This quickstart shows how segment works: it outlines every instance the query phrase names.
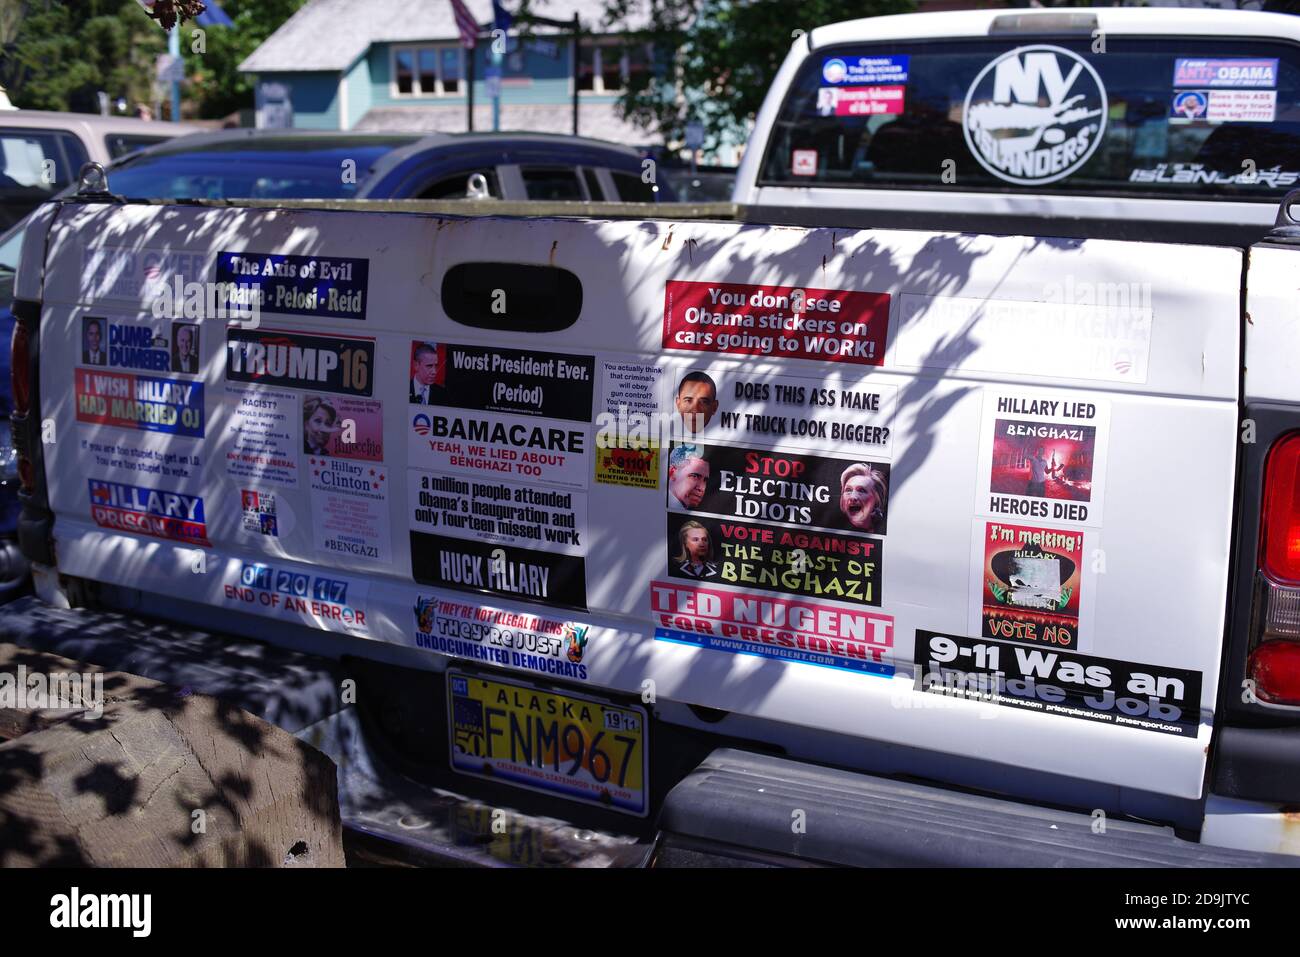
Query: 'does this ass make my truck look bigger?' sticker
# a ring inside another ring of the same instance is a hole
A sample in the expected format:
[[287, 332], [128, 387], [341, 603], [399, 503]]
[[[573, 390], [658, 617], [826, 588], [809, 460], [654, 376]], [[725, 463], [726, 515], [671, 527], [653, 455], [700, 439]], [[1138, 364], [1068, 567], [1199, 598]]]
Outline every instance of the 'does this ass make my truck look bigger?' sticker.
[[735, 283], [670, 280], [666, 285], [662, 348], [671, 350], [807, 359], [878, 366], [883, 364], [888, 330], [890, 295], [885, 293]]
[[1066, 178], [1086, 164], [1097, 149], [1104, 133], [1108, 114], [1107, 93], [1098, 74], [1083, 56], [1056, 45], [1030, 45], [1007, 51], [984, 66], [967, 91], [963, 114], [963, 131], [970, 152], [989, 173], [1005, 181], [1022, 185], [1042, 185]]

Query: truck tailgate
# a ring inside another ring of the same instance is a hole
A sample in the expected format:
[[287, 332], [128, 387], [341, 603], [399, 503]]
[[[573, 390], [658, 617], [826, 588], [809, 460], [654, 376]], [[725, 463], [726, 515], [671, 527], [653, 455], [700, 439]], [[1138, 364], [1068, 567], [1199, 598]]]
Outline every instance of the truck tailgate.
[[[357, 637], [429, 649], [431, 667], [502, 668], [516, 678], [600, 698], [679, 701], [795, 725], [1190, 799], [1200, 796], [1212, 723], [1225, 614], [1238, 407], [1242, 252], [1227, 248], [877, 230], [843, 231], [714, 223], [453, 219], [397, 213], [70, 204], [51, 227], [40, 327], [41, 416], [54, 432], [43, 453], [61, 572]], [[226, 322], [215, 307], [230, 298], [263, 300], [257, 319]]]

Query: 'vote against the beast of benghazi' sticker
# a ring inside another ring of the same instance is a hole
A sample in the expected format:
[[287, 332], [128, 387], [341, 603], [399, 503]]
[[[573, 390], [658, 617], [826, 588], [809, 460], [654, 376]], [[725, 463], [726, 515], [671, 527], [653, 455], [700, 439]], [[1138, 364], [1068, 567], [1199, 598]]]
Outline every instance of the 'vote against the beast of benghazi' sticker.
[[1065, 178], [1083, 166], [1095, 152], [1104, 133], [1108, 106], [1104, 85], [1095, 70], [1082, 56], [1055, 45], [1031, 45], [1008, 51], [986, 65], [968, 89], [963, 115], [963, 128], [968, 148], [986, 170], [1005, 181], [1027, 185], [1046, 184]]

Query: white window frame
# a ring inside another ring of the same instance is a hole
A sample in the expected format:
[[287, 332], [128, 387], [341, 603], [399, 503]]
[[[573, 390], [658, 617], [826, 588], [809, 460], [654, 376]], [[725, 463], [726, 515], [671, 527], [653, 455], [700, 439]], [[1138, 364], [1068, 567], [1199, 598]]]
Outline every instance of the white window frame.
[[[399, 44], [390, 45], [390, 97], [395, 100], [401, 100], [440, 97], [460, 97], [465, 95], [466, 73], [465, 50], [459, 43], [445, 42], [441, 43]], [[459, 88], [454, 92], [449, 92], [444, 89], [442, 52], [448, 49], [456, 49], [459, 74], [456, 78]], [[398, 69], [397, 58], [399, 52], [411, 52], [413, 61], [412, 92], [401, 92], [398, 87]], [[420, 52], [430, 50], [435, 51], [435, 87], [432, 91], [423, 89], [419, 66]]]
[[[593, 50], [593, 87], [589, 90], [579, 90], [579, 95], [615, 95], [625, 93], [630, 77], [630, 60], [625, 50], [620, 55], [620, 68], [621, 86], [615, 89], [606, 89], [604, 84], [603, 57], [607, 48], [629, 46], [616, 38], [601, 38], [593, 40], [587, 39], [581, 44], [581, 48]], [[644, 43], [648, 65], [653, 63], [653, 54], [652, 43]], [[576, 64], [570, 83], [577, 84]]]

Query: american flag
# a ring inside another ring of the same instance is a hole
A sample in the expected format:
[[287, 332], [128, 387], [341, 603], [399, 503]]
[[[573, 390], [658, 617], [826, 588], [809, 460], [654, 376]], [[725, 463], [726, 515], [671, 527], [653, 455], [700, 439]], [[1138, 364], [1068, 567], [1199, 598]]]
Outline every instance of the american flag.
[[463, 46], [470, 49], [475, 47], [479, 30], [477, 22], [462, 0], [450, 0]]

